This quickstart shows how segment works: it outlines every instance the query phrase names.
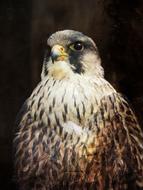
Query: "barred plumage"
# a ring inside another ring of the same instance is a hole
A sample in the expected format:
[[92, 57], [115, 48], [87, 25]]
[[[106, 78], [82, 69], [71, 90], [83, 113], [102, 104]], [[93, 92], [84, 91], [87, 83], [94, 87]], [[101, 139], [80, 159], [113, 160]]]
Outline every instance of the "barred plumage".
[[[17, 121], [18, 131], [14, 140], [15, 156], [15, 164], [17, 179], [21, 189], [42, 190], [65, 189], [96, 189], [100, 190], [111, 189], [115, 190], [136, 189], [143, 189], [143, 134], [138, 124], [136, 117], [126, 101], [102, 76], [100, 69], [91, 70], [89, 75], [85, 67], [85, 73], [75, 73], [75, 68], [72, 72], [68, 67], [64, 71], [63, 62], [60, 66], [60, 61], [58, 61], [51, 66], [45, 65], [44, 70], [47, 66], [47, 74], [43, 73], [42, 80], [25, 103], [21, 111], [21, 115]], [[58, 33], [58, 43], [61, 43], [60, 39], [63, 34], [65, 39], [65, 31], [57, 33], [54, 37], [54, 41]], [[69, 31], [69, 36], [76, 33]], [[86, 36], [81, 35], [83, 39]]]

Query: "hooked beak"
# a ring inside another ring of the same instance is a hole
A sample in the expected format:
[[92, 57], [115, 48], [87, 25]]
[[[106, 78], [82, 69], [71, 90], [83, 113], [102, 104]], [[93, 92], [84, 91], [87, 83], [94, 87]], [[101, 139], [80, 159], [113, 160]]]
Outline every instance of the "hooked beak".
[[51, 50], [51, 58], [53, 63], [56, 61], [62, 61], [67, 60], [68, 56], [69, 55], [65, 52], [65, 48], [63, 46], [59, 45], [54, 45]]

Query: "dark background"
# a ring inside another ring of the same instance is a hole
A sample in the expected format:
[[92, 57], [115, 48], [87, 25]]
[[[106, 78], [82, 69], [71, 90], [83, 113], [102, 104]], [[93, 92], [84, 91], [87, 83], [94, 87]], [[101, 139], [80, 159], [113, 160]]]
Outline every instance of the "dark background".
[[0, 3], [0, 190], [10, 189], [16, 189], [12, 176], [13, 172], [12, 167], [12, 134], [15, 118], [17, 113], [25, 99], [29, 96], [33, 89], [39, 81], [45, 46], [47, 37], [52, 33], [58, 30], [65, 29], [72, 29], [81, 31], [93, 38], [99, 49], [105, 71], [105, 78], [110, 81], [114, 87], [124, 94], [128, 98], [136, 113], [142, 126], [143, 102], [143, 0], [90, 0], [86, 1], [80, 0], [74, 0], [70, 1], [66, 0], [12, 0], [1, 0]]

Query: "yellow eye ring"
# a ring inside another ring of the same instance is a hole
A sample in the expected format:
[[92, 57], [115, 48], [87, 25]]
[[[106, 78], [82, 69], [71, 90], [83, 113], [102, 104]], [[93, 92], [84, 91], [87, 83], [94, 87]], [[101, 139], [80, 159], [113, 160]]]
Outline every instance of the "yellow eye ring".
[[74, 50], [75, 51], [82, 51], [84, 48], [84, 46], [82, 42], [78, 41], [70, 45], [70, 49]]

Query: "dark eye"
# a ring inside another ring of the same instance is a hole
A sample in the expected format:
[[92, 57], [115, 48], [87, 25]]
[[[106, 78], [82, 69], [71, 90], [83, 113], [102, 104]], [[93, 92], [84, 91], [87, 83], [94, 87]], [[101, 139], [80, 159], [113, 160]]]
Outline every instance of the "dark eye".
[[77, 42], [73, 43], [70, 47], [72, 50], [79, 51], [83, 50], [84, 46], [82, 42]]

